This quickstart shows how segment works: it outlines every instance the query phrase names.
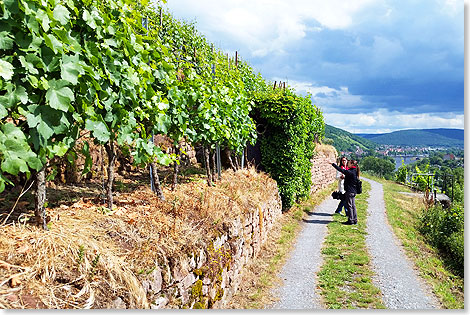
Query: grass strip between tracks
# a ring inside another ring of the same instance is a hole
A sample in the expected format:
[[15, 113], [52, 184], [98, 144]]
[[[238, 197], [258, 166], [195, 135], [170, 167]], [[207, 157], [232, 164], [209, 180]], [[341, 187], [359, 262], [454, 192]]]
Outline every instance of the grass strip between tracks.
[[333, 309], [380, 309], [386, 308], [382, 303], [380, 290], [372, 283], [373, 270], [371, 270], [370, 259], [366, 245], [366, 220], [368, 204], [367, 200], [369, 196], [370, 186], [368, 182], [363, 181], [363, 193], [356, 196], [356, 204], [358, 220], [358, 225], [344, 225], [342, 223], [347, 221], [347, 217], [336, 214], [334, 216], [334, 221], [328, 224], [328, 233], [326, 237], [322, 251], [324, 262], [318, 275], [318, 281], [324, 304], [326, 308]]

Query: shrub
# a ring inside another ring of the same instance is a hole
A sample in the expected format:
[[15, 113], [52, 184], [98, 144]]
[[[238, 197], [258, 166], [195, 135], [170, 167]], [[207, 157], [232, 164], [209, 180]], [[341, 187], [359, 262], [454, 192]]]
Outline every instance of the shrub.
[[395, 173], [395, 180], [398, 182], [405, 184], [408, 176], [408, 171], [403, 159], [402, 160], [402, 164]]
[[395, 164], [387, 159], [374, 157], [372, 156], [368, 156], [363, 159], [360, 164], [361, 171], [368, 171], [376, 176], [381, 177], [388, 179], [392, 176], [395, 168]]
[[324, 123], [321, 111], [312, 104], [309, 96], [303, 97], [296, 95], [288, 89], [280, 91], [274, 91], [257, 95], [254, 100], [255, 106], [252, 115], [257, 124], [265, 127], [263, 135], [259, 137], [261, 154], [261, 164], [264, 168], [277, 182], [282, 201], [283, 209], [288, 209], [297, 201], [309, 196], [311, 183], [311, 160], [315, 146], [315, 140], [324, 137]]
[[443, 253], [451, 268], [454, 269], [457, 274], [463, 277], [464, 273], [464, 209], [462, 205], [457, 204], [449, 209], [444, 209], [440, 206], [432, 207], [424, 211], [420, 219], [419, 231], [424, 235], [429, 243]]

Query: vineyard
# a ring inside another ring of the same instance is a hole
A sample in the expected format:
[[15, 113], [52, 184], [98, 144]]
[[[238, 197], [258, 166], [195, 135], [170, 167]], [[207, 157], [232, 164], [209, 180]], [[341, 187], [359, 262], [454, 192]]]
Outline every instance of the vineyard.
[[[0, 308], [162, 308], [217, 308], [230, 294], [237, 271], [257, 251], [276, 215], [309, 195], [311, 183], [310, 172], [315, 145], [324, 137], [324, 123], [321, 110], [311, 103], [311, 96], [301, 96], [284, 83], [268, 82], [235, 52], [230, 54], [219, 49], [198, 32], [195, 24], [177, 19], [158, 2], [115, 0], [0, 0], [0, 236]], [[256, 146], [261, 153], [260, 172], [248, 159], [247, 150]], [[231, 233], [244, 236], [221, 245], [213, 245]], [[235, 222], [241, 222], [239, 227], [230, 227]]]
[[[64, 168], [77, 170], [77, 160], [83, 161], [79, 168], [81, 177], [91, 177], [97, 160], [92, 157], [99, 150], [105, 161], [107, 179], [103, 184], [107, 208], [112, 211], [116, 160], [122, 159], [143, 170], [150, 169], [152, 189], [161, 201], [165, 199], [157, 170], [162, 167], [173, 166], [172, 189], [176, 189], [179, 166], [186, 153], [182, 144], [187, 143], [202, 150], [208, 186], [219, 180], [215, 170], [220, 168], [220, 151], [228, 152], [229, 165], [235, 170], [240, 168], [246, 146], [260, 142], [264, 169], [278, 182], [284, 208], [289, 208], [295, 201], [307, 196], [311, 184], [307, 175], [315, 142], [324, 136], [324, 124], [321, 111], [312, 104], [310, 98], [297, 95], [293, 89], [267, 81], [236, 53], [233, 57], [217, 48], [198, 32], [194, 24], [178, 20], [158, 4], [120, 0], [0, 0], [0, 9], [0, 193], [14, 186], [22, 187], [21, 194], [30, 189], [34, 190], [36, 222], [48, 230], [46, 219], [46, 181], [53, 181]], [[172, 147], [171, 153], [153, 140], [156, 135], [164, 136]]]

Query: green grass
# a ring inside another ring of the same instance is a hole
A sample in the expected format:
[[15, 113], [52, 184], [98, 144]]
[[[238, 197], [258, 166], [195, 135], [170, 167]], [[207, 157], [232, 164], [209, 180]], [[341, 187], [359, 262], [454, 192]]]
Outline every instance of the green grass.
[[358, 219], [358, 225], [342, 225], [348, 218], [338, 215], [334, 215], [334, 221], [328, 224], [328, 231], [322, 251], [324, 262], [318, 275], [321, 292], [326, 307], [332, 309], [354, 309], [359, 308], [364, 309], [382, 309], [386, 307], [382, 303], [380, 290], [372, 283], [372, 279], [373, 273], [370, 267], [370, 261], [366, 246], [365, 239], [366, 231], [367, 199], [369, 196], [370, 184], [363, 181], [363, 193], [356, 196], [356, 204]]
[[464, 308], [464, 279], [454, 274], [445, 267], [444, 260], [439, 254], [438, 251], [426, 243], [425, 238], [421, 235], [417, 229], [419, 222], [419, 217], [424, 209], [424, 204], [421, 198], [406, 196], [398, 192], [411, 192], [408, 188], [397, 183], [370, 176], [367, 177], [383, 184], [386, 209], [388, 220], [395, 234], [401, 241], [407, 255], [414, 263], [418, 269], [420, 274], [432, 287], [434, 292], [445, 308], [452, 309], [460, 309]]

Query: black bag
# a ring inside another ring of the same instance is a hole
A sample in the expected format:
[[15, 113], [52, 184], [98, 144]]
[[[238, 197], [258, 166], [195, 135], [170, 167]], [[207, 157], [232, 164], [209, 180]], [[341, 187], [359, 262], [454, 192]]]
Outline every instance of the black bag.
[[331, 196], [332, 196], [333, 199], [342, 200], [344, 199], [344, 194], [339, 192], [340, 191], [334, 191]]
[[357, 178], [356, 187], [357, 194], [361, 194], [362, 192], [362, 181], [358, 179]]

